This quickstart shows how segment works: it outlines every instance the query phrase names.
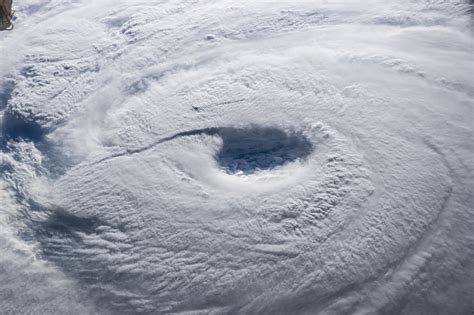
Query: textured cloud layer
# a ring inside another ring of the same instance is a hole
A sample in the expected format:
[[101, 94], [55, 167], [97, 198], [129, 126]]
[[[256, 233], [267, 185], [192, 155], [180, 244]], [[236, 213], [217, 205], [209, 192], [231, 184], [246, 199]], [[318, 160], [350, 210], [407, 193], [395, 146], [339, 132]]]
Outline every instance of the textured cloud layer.
[[345, 314], [350, 313], [467, 313], [472, 312], [473, 272], [473, 125], [472, 38], [468, 3], [448, 1], [345, 1], [285, 1], [279, 2], [185, 1], [128, 3], [124, 1], [30, 1], [19, 4], [16, 30], [0, 38], [1, 50], [6, 52], [0, 63], [2, 126], [2, 151], [0, 155], [0, 246], [0, 306], [7, 312], [74, 313], [155, 313], [172, 312]]

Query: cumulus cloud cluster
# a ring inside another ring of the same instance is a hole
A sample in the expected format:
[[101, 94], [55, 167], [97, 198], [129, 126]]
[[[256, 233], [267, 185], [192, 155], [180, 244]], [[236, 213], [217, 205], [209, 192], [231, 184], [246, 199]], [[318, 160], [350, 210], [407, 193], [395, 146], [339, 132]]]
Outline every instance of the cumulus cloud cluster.
[[1, 134], [0, 169], [0, 307], [8, 313], [72, 313], [97, 314], [189, 312], [197, 313], [340, 314], [394, 313], [413, 314], [472, 313], [473, 273], [473, 131], [472, 32], [470, 4], [460, 1], [283, 1], [275, 2], [243, 1], [102, 1], [30, 0], [18, 4], [15, 32], [1, 34], [0, 87]]

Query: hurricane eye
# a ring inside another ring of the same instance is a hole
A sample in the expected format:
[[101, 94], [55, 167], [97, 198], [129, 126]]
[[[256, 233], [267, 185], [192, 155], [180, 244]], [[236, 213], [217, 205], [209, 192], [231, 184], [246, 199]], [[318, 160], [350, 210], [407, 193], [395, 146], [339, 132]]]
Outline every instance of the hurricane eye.
[[270, 170], [276, 167], [298, 160], [303, 160], [307, 158], [313, 150], [313, 146], [309, 140], [303, 134], [295, 132], [288, 133], [281, 129], [273, 127], [254, 127], [238, 129], [234, 128], [223, 128], [219, 134], [222, 139], [222, 146], [215, 157], [220, 167], [225, 171], [229, 173], [235, 173], [240, 172], [246, 174], [251, 174], [260, 170]]

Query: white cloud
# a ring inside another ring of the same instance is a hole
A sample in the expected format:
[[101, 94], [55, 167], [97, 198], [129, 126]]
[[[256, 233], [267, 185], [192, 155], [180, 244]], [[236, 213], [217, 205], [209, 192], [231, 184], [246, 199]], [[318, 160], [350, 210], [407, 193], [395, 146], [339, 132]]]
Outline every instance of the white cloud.
[[28, 1], [18, 5], [17, 29], [0, 39], [3, 54], [0, 63], [2, 101], [6, 99], [0, 160], [0, 215], [2, 254], [0, 261], [0, 306], [8, 311], [63, 313], [66, 308], [78, 313], [161, 312], [323, 313], [428, 312], [462, 313], [470, 310], [470, 297], [460, 292], [472, 290], [472, 238], [473, 164], [472, 41], [466, 4], [440, 1], [346, 1], [214, 2], [192, 3], [185, 1], [158, 3], [150, 0], [139, 2]]

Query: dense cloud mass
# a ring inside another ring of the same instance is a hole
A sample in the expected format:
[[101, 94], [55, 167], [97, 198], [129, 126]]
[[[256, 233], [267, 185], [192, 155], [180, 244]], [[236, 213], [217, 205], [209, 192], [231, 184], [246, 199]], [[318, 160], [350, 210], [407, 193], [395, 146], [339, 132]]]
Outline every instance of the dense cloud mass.
[[15, 3], [17, 14], [14, 31], [0, 33], [0, 309], [6, 314], [103, 314], [159, 313], [227, 314], [472, 314], [474, 290], [474, 215], [473, 39], [471, 6], [468, 2], [439, 0], [283, 1], [25, 0]]

